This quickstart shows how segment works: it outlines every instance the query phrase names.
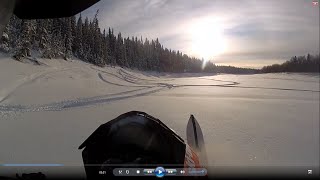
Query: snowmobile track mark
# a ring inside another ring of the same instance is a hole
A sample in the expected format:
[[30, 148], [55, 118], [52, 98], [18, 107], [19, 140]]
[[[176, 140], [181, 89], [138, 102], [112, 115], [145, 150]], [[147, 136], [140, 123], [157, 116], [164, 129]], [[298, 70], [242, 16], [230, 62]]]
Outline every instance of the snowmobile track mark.
[[[52, 111], [61, 111], [79, 107], [88, 107], [106, 103], [127, 99], [144, 96], [149, 95], [169, 88], [164, 87], [158, 88], [156, 88], [156, 89], [152, 87], [148, 87], [144, 88], [113, 94], [102, 96], [98, 96], [89, 98], [85, 98], [74, 100], [64, 101], [53, 103], [41, 105], [31, 105], [27, 106], [19, 105], [0, 105], [0, 112], [31, 112]], [[127, 94], [124, 96], [120, 96], [124, 94]], [[143, 91], [143, 90], [147, 90], [148, 91]], [[134, 94], [129, 94], [132, 93]]]
[[26, 85], [33, 83], [37, 80], [42, 78], [47, 75], [53, 73], [65, 71], [72, 69], [78, 69], [76, 68], [66, 68], [59, 70], [53, 69], [55, 70], [45, 71], [41, 72], [32, 74], [26, 77], [21, 80], [22, 82], [13, 87], [9, 92], [7, 92], [5, 96], [1, 99], [0, 100], [0, 104], [2, 103], [9, 98], [10, 98], [10, 96], [20, 88]]

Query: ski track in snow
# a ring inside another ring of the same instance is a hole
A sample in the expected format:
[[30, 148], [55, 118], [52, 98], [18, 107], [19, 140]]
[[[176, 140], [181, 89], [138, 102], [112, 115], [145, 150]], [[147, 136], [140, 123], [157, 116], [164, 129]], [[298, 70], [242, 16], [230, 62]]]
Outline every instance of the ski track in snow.
[[[113, 94], [104, 95], [87, 98], [80, 98], [72, 100], [67, 100], [45, 104], [39, 105], [7, 105], [9, 104], [0, 105], [0, 112], [28, 112], [51, 111], [58, 111], [67, 110], [72, 108], [83, 107], [87, 107], [126, 99], [150, 95], [157, 92], [174, 88], [189, 87], [216, 87], [237, 88], [260, 89], [280, 90], [287, 91], [295, 91], [316, 92], [320, 92], [319, 91], [304, 89], [284, 88], [268, 87], [246, 86], [240, 86], [240, 83], [235, 81], [228, 81], [202, 77], [193, 77], [193, 79], [201, 79], [213, 81], [218, 82], [224, 84], [181, 84], [173, 83], [174, 79], [147, 79], [136, 76], [122, 69], [118, 69], [116, 73], [107, 72], [107, 71], [99, 69], [94, 66], [90, 66], [90, 69], [95, 70], [99, 79], [104, 83], [106, 83], [109, 85], [127, 87], [137, 87], [141, 89], [132, 90]], [[22, 83], [18, 83], [15, 87], [8, 91], [6, 96], [5, 96], [0, 100], [0, 104], [10, 97], [13, 93], [23, 86], [33, 83], [37, 80], [49, 74], [54, 73], [76, 69], [80, 69], [80, 67], [75, 67], [71, 68], [64, 68], [60, 69], [54, 68], [48, 71], [32, 74], [27, 77], [23, 79]], [[110, 81], [103, 74], [107, 75], [109, 77], [113, 77], [118, 79], [127, 84], [122, 84]]]
[[103, 76], [101, 73], [98, 73], [98, 75], [99, 79], [106, 83], [117, 86], [130, 87], [151, 87], [153, 86], [148, 86], [134, 85], [125, 85], [117, 83], [116, 83], [109, 81], [105, 78]]
[[[88, 98], [81, 98], [74, 100], [68, 100], [46, 104], [40, 105], [31, 105], [27, 106], [19, 105], [0, 105], [0, 111], [8, 112], [28, 112], [51, 111], [59, 111], [66, 110], [72, 108], [96, 105], [104, 103], [108, 103], [114, 101], [143, 96], [158, 92], [167, 89], [171, 88], [171, 86], [167, 84], [161, 83], [156, 84], [152, 84], [148, 86], [144, 85], [139, 85], [138, 79], [143, 80], [128, 73], [124, 75], [119, 76], [119, 75], [104, 71], [99, 70], [94, 68], [93, 69], [120, 79], [124, 81], [129, 82], [137, 85], [124, 85], [116, 83], [111, 82], [105, 79], [101, 73], [97, 73], [100, 80], [106, 83], [117, 86], [134, 87], [141, 87], [140, 89], [122, 92], [118, 93], [92, 97]], [[9, 98], [11, 94], [12, 94], [19, 88], [25, 85], [30, 84], [43, 77], [48, 74], [53, 73], [74, 69], [76, 68], [66, 68], [61, 70], [55, 70], [47, 72], [36, 73], [29, 76], [28, 77], [29, 80], [22, 83], [8, 93], [8, 95], [0, 101], [0, 103]], [[124, 73], [124, 71], [118, 70], [118, 74]], [[128, 79], [136, 79], [133, 81]]]
[[272, 79], [279, 80], [284, 80], [291, 81], [306, 82], [312, 83], [316, 83], [319, 81], [313, 80], [309, 80], [301, 79], [287, 78], [275, 78], [269, 77], [265, 77], [260, 79], [270, 79], [274, 80]]
[[5, 96], [0, 99], [0, 104], [10, 97], [12, 94], [20, 88], [26, 85], [28, 85], [35, 82], [36, 80], [40, 79], [49, 74], [54, 73], [70, 70], [75, 69], [80, 69], [76, 67], [77, 68], [64, 68], [59, 70], [54, 68], [53, 70], [42, 72], [32, 74], [24, 78], [14, 85], [12, 85], [13, 87], [8, 89]]
[[[82, 107], [86, 107], [100, 104], [104, 103], [108, 103], [114, 101], [122, 100], [136, 97], [143, 96], [158, 92], [162, 90], [165, 90], [167, 88], [153, 88], [147, 87], [149, 88], [144, 88], [136, 90], [127, 91], [119, 93], [109, 95], [86, 98], [74, 100], [70, 100], [52, 103], [49, 104], [39, 105], [24, 106], [18, 105], [0, 105], [0, 111], [24, 112], [29, 112], [50, 111], [58, 111], [67, 110], [71, 108]], [[143, 91], [143, 90], [147, 90], [148, 91]], [[123, 96], [120, 95], [125, 95]]]

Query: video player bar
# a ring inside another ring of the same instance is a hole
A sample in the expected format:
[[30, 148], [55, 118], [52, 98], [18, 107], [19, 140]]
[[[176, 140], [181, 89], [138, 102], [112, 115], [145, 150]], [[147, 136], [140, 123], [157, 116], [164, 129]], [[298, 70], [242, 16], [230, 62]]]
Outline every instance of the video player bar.
[[158, 167], [154, 169], [146, 168], [115, 168], [113, 171], [114, 176], [155, 176], [159, 177], [168, 176], [206, 176], [207, 174], [207, 170], [204, 168], [175, 168], [165, 169], [162, 167]]

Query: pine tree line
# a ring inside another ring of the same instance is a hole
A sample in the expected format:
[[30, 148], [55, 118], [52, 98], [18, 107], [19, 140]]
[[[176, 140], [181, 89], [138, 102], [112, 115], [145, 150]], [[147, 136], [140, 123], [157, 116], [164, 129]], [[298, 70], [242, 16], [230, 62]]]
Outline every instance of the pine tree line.
[[135, 37], [123, 37], [120, 32], [116, 35], [112, 28], [105, 29], [101, 30], [99, 24], [98, 11], [91, 21], [86, 16], [85, 20], [81, 15], [78, 19], [74, 16], [66, 18], [52, 19], [22, 20], [13, 15], [1, 38], [0, 51], [12, 52], [17, 60], [21, 60], [25, 57], [30, 57], [34, 51], [44, 58], [63, 58], [68, 61], [73, 56], [90, 63], [100, 66], [110, 65], [111, 66], [117, 66], [162, 72], [197, 72], [220, 73], [247, 74], [275, 72], [319, 72], [319, 55], [312, 55], [293, 57], [288, 61], [282, 64], [277, 64], [263, 67], [261, 70], [246, 68], [241, 68], [230, 66], [217, 66], [209, 61], [204, 63], [204, 61], [194, 57], [190, 57], [182, 52], [164, 48], [157, 38], [152, 40]]
[[274, 64], [270, 66], [266, 66], [261, 69], [261, 72], [264, 73], [268, 73], [287, 72], [320, 72], [320, 61], [319, 54], [313, 55], [308, 54], [307, 56], [295, 56], [293, 57], [289, 60], [281, 64]]
[[82, 60], [99, 66], [103, 66], [107, 65], [134, 68], [141, 70], [148, 70], [166, 72], [214, 72], [215, 65], [211, 62], [207, 62], [205, 70], [202, 68], [203, 60], [188, 56], [179, 51], [164, 48], [157, 38], [152, 40], [135, 37], [123, 37], [120, 32], [116, 35], [112, 28], [100, 30], [97, 12], [94, 18], [90, 21], [86, 16], [85, 20], [81, 15], [78, 19], [74, 16], [68, 18], [52, 19], [24, 20], [19, 19], [13, 15], [2, 37], [1, 50], [14, 52], [14, 56], [18, 61], [25, 57], [29, 57], [35, 51], [41, 54], [42, 58], [61, 58], [68, 59], [74, 56]]

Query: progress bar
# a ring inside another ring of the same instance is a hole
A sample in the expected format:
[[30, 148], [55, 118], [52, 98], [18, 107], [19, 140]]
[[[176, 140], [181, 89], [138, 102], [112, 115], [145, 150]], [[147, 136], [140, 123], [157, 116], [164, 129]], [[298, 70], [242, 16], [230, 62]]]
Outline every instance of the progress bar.
[[10, 167], [54, 167], [65, 166], [62, 164], [1, 164], [1, 166]]

